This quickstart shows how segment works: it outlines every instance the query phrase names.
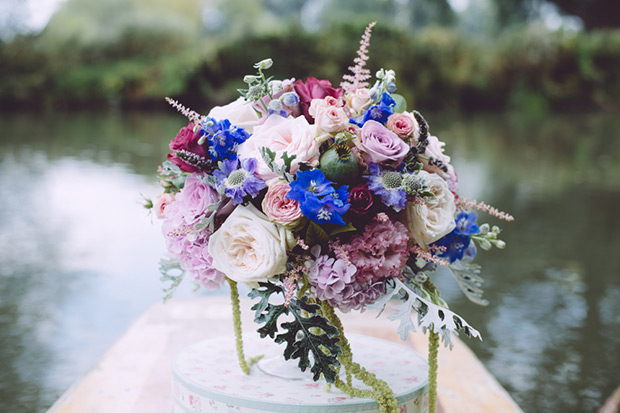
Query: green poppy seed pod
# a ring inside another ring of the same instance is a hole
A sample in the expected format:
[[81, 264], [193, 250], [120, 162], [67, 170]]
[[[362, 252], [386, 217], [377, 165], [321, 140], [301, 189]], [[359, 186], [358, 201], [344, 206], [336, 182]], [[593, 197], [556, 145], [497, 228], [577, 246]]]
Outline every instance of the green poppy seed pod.
[[349, 147], [345, 144], [338, 144], [333, 146], [322, 155], [320, 159], [320, 168], [327, 179], [342, 184], [352, 184], [356, 182], [359, 176], [359, 166]]

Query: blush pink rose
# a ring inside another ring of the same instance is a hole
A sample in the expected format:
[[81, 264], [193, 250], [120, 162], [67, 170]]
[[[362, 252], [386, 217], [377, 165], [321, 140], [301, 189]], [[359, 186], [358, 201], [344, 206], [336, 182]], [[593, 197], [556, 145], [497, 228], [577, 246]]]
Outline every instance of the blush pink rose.
[[164, 211], [167, 205], [171, 204], [175, 199], [175, 195], [170, 193], [161, 193], [157, 198], [153, 206], [153, 208], [155, 215], [158, 219], [164, 219]]
[[447, 182], [451, 191], [455, 193], [458, 189], [458, 180], [453, 167], [450, 163], [451, 157], [444, 154], [444, 149], [445, 143], [441, 141], [435, 136], [430, 135], [428, 138], [428, 144], [424, 154], [426, 158], [430, 158], [431, 157], [440, 161], [444, 164], [447, 170], [444, 170], [436, 164], [431, 165], [429, 159], [423, 159], [422, 162], [424, 171], [437, 174]]
[[269, 185], [276, 181], [278, 177], [267, 165], [262, 158], [260, 151], [261, 147], [267, 147], [276, 153], [275, 163], [282, 167], [283, 163], [281, 156], [285, 151], [289, 156], [296, 155], [291, 165], [291, 173], [295, 174], [299, 168], [299, 163], [304, 162], [314, 165], [318, 163], [320, 143], [315, 139], [317, 126], [310, 125], [304, 117], [292, 118], [285, 118], [278, 115], [271, 115], [263, 125], [256, 126], [252, 136], [238, 147], [238, 155], [240, 159], [255, 158], [257, 162], [256, 174]]
[[400, 138], [405, 139], [414, 136], [414, 140], [416, 140], [416, 131], [419, 136], [419, 127], [417, 123], [412, 114], [406, 112], [402, 113], [395, 113], [389, 116], [386, 124], [387, 128], [397, 134]]
[[374, 162], [375, 163], [385, 164], [394, 166], [402, 162], [409, 150], [409, 145], [406, 143], [393, 132], [389, 130], [380, 123], [373, 120], [369, 120], [362, 126], [360, 137], [356, 143], [362, 153], [361, 155], [366, 163]]
[[354, 91], [346, 96], [346, 101], [347, 107], [352, 117], [356, 117], [361, 115], [369, 108], [371, 104], [370, 93], [368, 89], [364, 88], [359, 88]]
[[226, 119], [230, 121], [232, 125], [242, 128], [252, 134], [254, 127], [260, 123], [260, 119], [250, 103], [246, 101], [242, 96], [236, 100], [224, 106], [217, 106], [211, 109], [208, 116], [220, 121]]
[[349, 124], [349, 119], [346, 113], [337, 100], [331, 97], [328, 97], [324, 99], [313, 99], [310, 106], [309, 112], [315, 119], [315, 125], [323, 131], [332, 134], [347, 129]]
[[288, 226], [296, 223], [301, 219], [302, 215], [301, 209], [298, 201], [287, 198], [286, 197], [291, 188], [290, 188], [289, 184], [283, 181], [277, 181], [269, 187], [262, 204], [262, 210], [272, 222]]

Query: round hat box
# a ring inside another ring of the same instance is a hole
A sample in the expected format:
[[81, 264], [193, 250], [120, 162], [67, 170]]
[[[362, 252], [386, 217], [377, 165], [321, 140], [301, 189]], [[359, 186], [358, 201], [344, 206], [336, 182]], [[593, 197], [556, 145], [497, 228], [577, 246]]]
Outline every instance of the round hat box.
[[[313, 382], [311, 373], [295, 378], [286, 378], [286, 373], [275, 375], [269, 373], [268, 364], [254, 365], [249, 375], [245, 375], [238, 366], [234, 336], [223, 336], [199, 342], [181, 350], [173, 360], [173, 390], [174, 402], [173, 413], [219, 412], [250, 413], [280, 412], [285, 413], [379, 413], [379, 405], [372, 399], [351, 397], [332, 386], [328, 389], [324, 380]], [[428, 409], [428, 365], [425, 359], [409, 347], [388, 341], [361, 335], [347, 334], [352, 349], [354, 361], [359, 363], [379, 378], [386, 381], [395, 394], [402, 413], [426, 413]], [[253, 332], [244, 334], [244, 347], [247, 358], [263, 354], [266, 361], [282, 358], [284, 344], [279, 345], [269, 338], [262, 339]], [[353, 384], [359, 388], [368, 388], [354, 379]]]

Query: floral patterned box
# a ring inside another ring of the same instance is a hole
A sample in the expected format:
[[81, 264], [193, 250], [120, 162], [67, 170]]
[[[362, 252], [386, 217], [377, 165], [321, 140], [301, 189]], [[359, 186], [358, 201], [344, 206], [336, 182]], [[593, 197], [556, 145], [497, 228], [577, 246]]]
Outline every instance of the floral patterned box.
[[[358, 412], [379, 413], [378, 405], [374, 399], [350, 397], [333, 387], [327, 388], [324, 381], [314, 382], [311, 377], [295, 380], [285, 379], [267, 374], [259, 367], [253, 366], [250, 375], [245, 375], [238, 366], [234, 336], [224, 336], [196, 343], [179, 352], [173, 362], [173, 388], [174, 404], [173, 413], [198, 412], [234, 412], [257, 413], [262, 412], [311, 413], [353, 413]], [[428, 366], [426, 360], [410, 348], [391, 342], [370, 337], [351, 334], [349, 338], [356, 360], [362, 361], [368, 370], [387, 382], [396, 395], [401, 413], [426, 413], [428, 409]], [[254, 332], [243, 336], [250, 357], [261, 353], [266, 358], [281, 356], [281, 347], [270, 340], [262, 340]], [[362, 383], [353, 383], [362, 387]]]

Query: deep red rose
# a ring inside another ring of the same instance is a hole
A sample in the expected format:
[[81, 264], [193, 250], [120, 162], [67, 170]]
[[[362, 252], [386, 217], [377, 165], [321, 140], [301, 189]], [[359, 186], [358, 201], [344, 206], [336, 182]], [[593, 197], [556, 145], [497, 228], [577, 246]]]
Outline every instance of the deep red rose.
[[339, 100], [343, 95], [343, 90], [339, 88], [334, 90], [329, 80], [320, 80], [313, 77], [308, 77], [305, 83], [298, 79], [294, 84], [294, 89], [300, 98], [300, 103], [302, 111], [308, 122], [313, 123], [313, 119], [308, 112], [312, 99], [322, 99], [327, 96], [331, 96]]
[[200, 146], [198, 142], [201, 136], [199, 131], [194, 132], [194, 125], [191, 121], [186, 127], [181, 128], [176, 137], [170, 142], [169, 146], [171, 153], [167, 155], [168, 160], [180, 167], [183, 171], [190, 172], [196, 172], [200, 170], [184, 162], [175, 155], [176, 151], [182, 150], [190, 152], [202, 157], [207, 157], [207, 152], [206, 143]]
[[359, 184], [350, 190], [350, 194], [349, 201], [351, 205], [349, 211], [359, 217], [363, 217], [374, 211], [373, 210], [374, 202], [374, 196], [372, 192], [367, 185], [363, 184]]

